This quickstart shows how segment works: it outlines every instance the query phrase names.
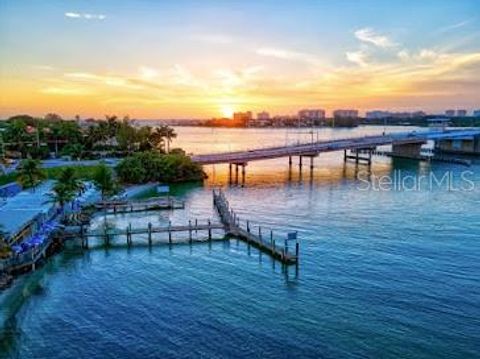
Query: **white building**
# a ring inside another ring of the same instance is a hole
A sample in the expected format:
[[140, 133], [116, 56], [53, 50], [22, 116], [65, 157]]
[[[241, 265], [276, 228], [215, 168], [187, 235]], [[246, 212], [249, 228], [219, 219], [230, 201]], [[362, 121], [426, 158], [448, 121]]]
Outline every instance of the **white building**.
[[251, 121], [252, 119], [252, 112], [250, 111], [246, 111], [248, 112], [235, 112], [233, 116], [233, 118], [234, 122], [235, 122], [245, 125]]
[[303, 109], [298, 112], [298, 118], [301, 120], [318, 120], [325, 119], [325, 110], [321, 109]]
[[458, 109], [456, 113], [457, 117], [463, 117], [467, 116], [467, 111], [463, 109]]
[[333, 112], [333, 117], [337, 119], [357, 119], [358, 117], [358, 110], [350, 109], [338, 109]]
[[270, 116], [268, 112], [264, 111], [263, 111], [257, 114], [257, 120], [260, 121], [266, 121], [270, 120]]
[[445, 111], [445, 115], [449, 117], [454, 117], [455, 115], [455, 110], [451, 109]]
[[391, 113], [389, 111], [375, 110], [374, 111], [370, 111], [366, 112], [366, 118], [369, 119], [373, 120], [374, 119], [383, 119], [391, 117]]

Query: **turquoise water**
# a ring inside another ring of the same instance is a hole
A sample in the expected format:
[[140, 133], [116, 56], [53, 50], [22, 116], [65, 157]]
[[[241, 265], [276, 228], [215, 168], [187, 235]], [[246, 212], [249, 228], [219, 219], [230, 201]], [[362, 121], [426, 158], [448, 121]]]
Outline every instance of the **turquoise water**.
[[[450, 191], [444, 184], [431, 186], [425, 181], [414, 191], [409, 180], [405, 188], [367, 188], [365, 168], [343, 163], [340, 154], [325, 154], [316, 159], [313, 177], [305, 167], [301, 176], [296, 165], [289, 174], [287, 161], [283, 159], [248, 164], [245, 186], [227, 186], [226, 166], [206, 167], [210, 179], [203, 185], [174, 186], [173, 192], [187, 202], [185, 210], [111, 216], [106, 219], [111, 225], [144, 224], [148, 222], [181, 224], [191, 218], [217, 220], [212, 204], [211, 188], [222, 186], [240, 216], [273, 228], [280, 233], [298, 229], [301, 242], [301, 261], [297, 272], [294, 267], [286, 268], [238, 240], [184, 245], [125, 248], [123, 239], [112, 249], [96, 248], [84, 253], [73, 245], [34, 273], [21, 277], [12, 288], [0, 294], [1, 312], [3, 323], [0, 348], [2, 356], [10, 358], [222, 358], [253, 357], [272, 358], [305, 357], [465, 358], [480, 356], [480, 166], [478, 162], [470, 167], [438, 163], [432, 164], [376, 158], [370, 177], [374, 182], [382, 176], [396, 177], [396, 183], [408, 176], [451, 175]], [[266, 144], [310, 138], [311, 134], [266, 130], [249, 130], [240, 135], [237, 130], [182, 129], [177, 144], [199, 154], [209, 145], [234, 149]], [[342, 136], [384, 130], [361, 128], [347, 131], [323, 132], [318, 136]], [[94, 226], [102, 226], [105, 218], [96, 218]]]

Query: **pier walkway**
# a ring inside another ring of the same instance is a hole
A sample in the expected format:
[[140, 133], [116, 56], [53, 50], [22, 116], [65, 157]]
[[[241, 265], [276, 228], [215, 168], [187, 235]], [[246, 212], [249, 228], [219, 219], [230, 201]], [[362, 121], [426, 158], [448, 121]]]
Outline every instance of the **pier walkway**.
[[185, 208], [185, 203], [172, 197], [159, 197], [146, 200], [125, 200], [107, 201], [97, 202], [95, 206], [97, 210], [101, 210], [105, 213], [110, 214], [115, 214], [135, 212], [139, 212], [159, 210], [166, 209], [181, 209]]
[[179, 241], [173, 239], [173, 233], [179, 232], [188, 233], [188, 242], [201, 241], [197, 238], [194, 238], [193, 233], [197, 233], [201, 231], [207, 232], [207, 240], [213, 240], [212, 230], [225, 230], [225, 226], [220, 223], [213, 223], [209, 220], [204, 223], [199, 223], [196, 219], [194, 223], [190, 220], [188, 225], [180, 225], [174, 226], [170, 225], [161, 227], [155, 227], [150, 223], [145, 227], [133, 228], [130, 223], [125, 229], [117, 228], [106, 228], [92, 230], [88, 230], [83, 226], [79, 226], [74, 228], [70, 228], [63, 232], [59, 237], [64, 240], [79, 238], [83, 248], [88, 248], [89, 244], [89, 239], [97, 238], [103, 240], [105, 245], [109, 245], [114, 238], [125, 237], [127, 246], [132, 246], [134, 242], [133, 238], [140, 239], [137, 235], [147, 235], [147, 240], [149, 245], [154, 244], [153, 235], [164, 233], [168, 234], [168, 243], [172, 244]]
[[225, 225], [227, 233], [232, 236], [237, 237], [254, 246], [266, 253], [286, 264], [298, 264], [299, 248], [299, 244], [296, 238], [296, 231], [295, 234], [295, 244], [292, 249], [292, 253], [290, 250], [287, 238], [281, 239], [275, 239], [272, 231], [270, 231], [270, 235], [265, 237], [262, 233], [261, 227], [258, 228], [258, 234], [254, 234], [251, 230], [250, 222], [246, 221], [246, 228], [242, 228], [240, 224], [240, 220], [236, 213], [230, 207], [227, 199], [221, 190], [217, 191], [213, 190], [213, 198], [214, 204], [219, 214], [222, 223]]

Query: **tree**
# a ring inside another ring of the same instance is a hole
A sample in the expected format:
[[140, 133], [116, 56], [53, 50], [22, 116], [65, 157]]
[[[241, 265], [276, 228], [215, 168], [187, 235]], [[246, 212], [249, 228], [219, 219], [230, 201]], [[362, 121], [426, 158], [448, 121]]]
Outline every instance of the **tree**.
[[128, 183], [141, 183], [146, 182], [145, 180], [147, 176], [146, 170], [143, 164], [140, 156], [132, 156], [124, 159], [117, 165], [116, 170], [118, 176], [123, 182]]
[[177, 135], [172, 127], [170, 127], [166, 125], [167, 126], [161, 126], [163, 129], [163, 131], [167, 140], [167, 153], [171, 152], [170, 151], [170, 144], [172, 141], [172, 139], [177, 137]]
[[[178, 135], [174, 131], [174, 129], [166, 125], [162, 125], [156, 128], [150, 135], [150, 142], [152, 143], [153, 147], [157, 149], [161, 152], [165, 152], [165, 150], [169, 151], [170, 144], [173, 138], [174, 138]], [[167, 144], [167, 148], [165, 148], [165, 144]]]
[[16, 118], [16, 116], [13, 120], [9, 119], [5, 134], [5, 141], [15, 146], [15, 150], [20, 151], [24, 158], [26, 154], [26, 149], [25, 142], [32, 141], [32, 136], [28, 134], [26, 130], [27, 126], [26, 122], [21, 118]]
[[176, 182], [201, 180], [206, 177], [200, 165], [192, 161], [191, 158], [180, 153], [176, 154], [161, 154], [152, 151], [150, 152], [138, 153], [122, 160], [117, 167], [117, 175], [122, 182], [131, 183], [144, 183], [153, 181], [160, 182]]
[[111, 169], [106, 166], [105, 164], [101, 164], [95, 172], [93, 178], [94, 183], [101, 192], [102, 201], [107, 195], [111, 195], [115, 193], [116, 187], [115, 181], [114, 181]]
[[45, 178], [43, 171], [39, 167], [40, 163], [38, 160], [30, 159], [26, 159], [21, 162], [18, 175], [18, 180], [22, 186], [26, 188], [35, 187], [41, 180]]
[[69, 185], [64, 183], [59, 180], [58, 180], [53, 187], [50, 196], [53, 202], [58, 203], [63, 211], [65, 204], [71, 201], [75, 198], [75, 193]]
[[136, 142], [136, 129], [131, 125], [128, 117], [125, 117], [119, 127], [117, 131], [116, 136], [117, 142], [121, 150], [125, 150], [130, 152], [134, 143]]
[[70, 156], [74, 159], [78, 159], [78, 160], [82, 158], [84, 151], [84, 147], [82, 144], [78, 143], [75, 143], [71, 144], [67, 144], [62, 150], [62, 154], [65, 155]]
[[63, 169], [58, 178], [58, 182], [59, 182], [65, 186], [70, 190], [72, 191], [75, 196], [83, 187], [83, 184], [81, 180], [79, 180], [76, 173], [74, 168], [72, 167], [67, 167]]
[[136, 132], [136, 141], [139, 145], [139, 150], [142, 151], [148, 151], [152, 150], [154, 146], [152, 144], [150, 140], [151, 135], [152, 131], [152, 127], [148, 126], [141, 126]]

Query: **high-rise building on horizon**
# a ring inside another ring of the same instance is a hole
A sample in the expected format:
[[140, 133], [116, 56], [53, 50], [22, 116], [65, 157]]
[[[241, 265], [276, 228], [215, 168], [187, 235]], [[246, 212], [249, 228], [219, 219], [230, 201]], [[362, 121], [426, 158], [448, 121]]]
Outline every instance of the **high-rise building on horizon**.
[[264, 111], [263, 111], [259, 113], [257, 113], [257, 120], [262, 121], [270, 120], [270, 114], [268, 112]]
[[338, 109], [333, 112], [333, 117], [336, 119], [357, 119], [358, 117], [358, 110], [352, 109]]
[[298, 116], [300, 120], [318, 120], [325, 119], [325, 110], [321, 109], [303, 109], [298, 112]]
[[449, 109], [445, 111], [445, 115], [451, 117], [455, 116], [455, 110], [453, 109]]
[[235, 112], [233, 115], [233, 121], [244, 126], [249, 123], [252, 119], [252, 113], [251, 111], [247, 111], [245, 112]]

